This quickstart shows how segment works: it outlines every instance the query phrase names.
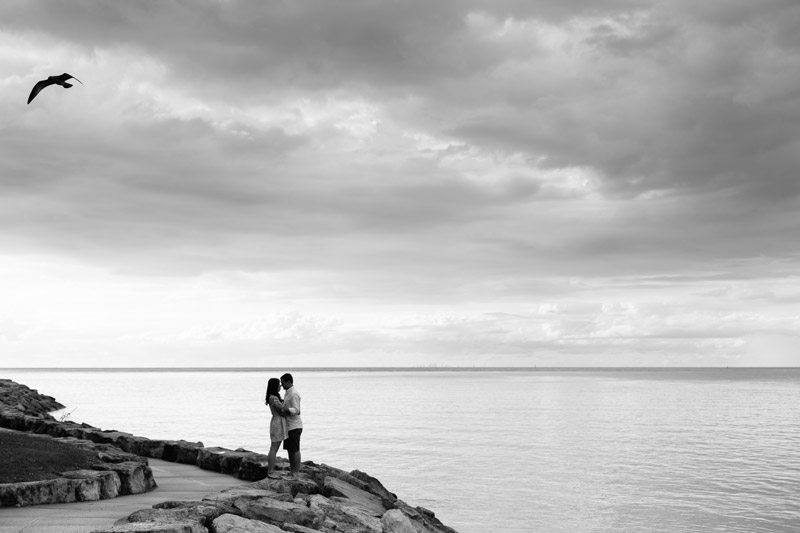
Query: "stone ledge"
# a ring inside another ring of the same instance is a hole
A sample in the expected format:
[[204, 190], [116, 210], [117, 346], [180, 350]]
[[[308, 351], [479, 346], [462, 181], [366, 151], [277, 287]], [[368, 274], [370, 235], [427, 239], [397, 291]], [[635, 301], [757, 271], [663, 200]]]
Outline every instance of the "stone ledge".
[[113, 480], [108, 488], [95, 478], [70, 478], [61, 477], [53, 479], [38, 481], [18, 483], [0, 484], [0, 506], [15, 506], [19, 507], [49, 503], [69, 503], [79, 501], [94, 501], [100, 499], [100, 493], [113, 493]]

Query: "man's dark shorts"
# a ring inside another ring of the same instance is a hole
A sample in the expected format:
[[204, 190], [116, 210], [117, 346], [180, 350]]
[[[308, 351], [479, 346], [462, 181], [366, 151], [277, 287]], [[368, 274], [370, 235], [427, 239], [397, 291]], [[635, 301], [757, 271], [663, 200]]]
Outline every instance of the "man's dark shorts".
[[288, 438], [284, 442], [284, 449], [289, 453], [294, 453], [300, 450], [300, 440], [302, 431], [302, 427], [297, 429], [293, 429], [288, 432]]

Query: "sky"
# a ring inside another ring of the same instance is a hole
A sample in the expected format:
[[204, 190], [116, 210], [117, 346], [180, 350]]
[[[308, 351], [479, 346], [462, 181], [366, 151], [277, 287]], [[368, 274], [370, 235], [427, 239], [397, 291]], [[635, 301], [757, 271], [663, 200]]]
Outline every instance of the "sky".
[[[341, 0], [62, 1], [4, 0], [0, 13], [0, 367], [46, 367], [633, 366], [800, 366], [800, 4], [794, 0]], [[49, 86], [27, 105], [35, 81], [64, 72], [79, 78], [71, 89]]]

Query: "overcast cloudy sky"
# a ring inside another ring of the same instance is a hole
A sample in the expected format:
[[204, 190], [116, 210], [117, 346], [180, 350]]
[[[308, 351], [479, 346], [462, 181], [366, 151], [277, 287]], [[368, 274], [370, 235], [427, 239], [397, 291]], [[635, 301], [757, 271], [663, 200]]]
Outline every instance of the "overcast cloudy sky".
[[[74, 1], [4, 0], [0, 13], [0, 366], [261, 366], [508, 365], [523, 366], [800, 365], [800, 3], [794, 0], [608, 0]], [[65, 71], [82, 80], [70, 90], [49, 86], [29, 106], [25, 103], [34, 82]]]

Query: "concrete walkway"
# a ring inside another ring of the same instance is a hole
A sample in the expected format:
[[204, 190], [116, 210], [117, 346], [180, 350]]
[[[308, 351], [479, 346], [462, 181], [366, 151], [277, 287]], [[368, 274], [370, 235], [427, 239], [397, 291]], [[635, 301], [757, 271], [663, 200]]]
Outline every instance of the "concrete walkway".
[[143, 494], [123, 496], [112, 499], [89, 502], [80, 502], [61, 504], [49, 504], [17, 508], [0, 507], [0, 533], [87, 533], [97, 529], [109, 527], [137, 510], [148, 508], [157, 503], [172, 500], [190, 501], [197, 500], [230, 487], [250, 483], [227, 475], [203, 470], [195, 466], [168, 462], [155, 459], [148, 459], [158, 486], [154, 491]]

